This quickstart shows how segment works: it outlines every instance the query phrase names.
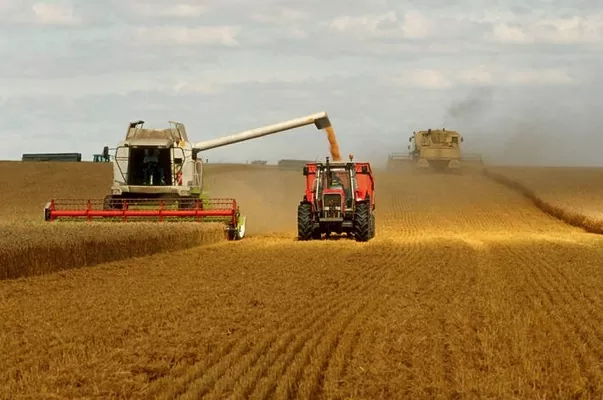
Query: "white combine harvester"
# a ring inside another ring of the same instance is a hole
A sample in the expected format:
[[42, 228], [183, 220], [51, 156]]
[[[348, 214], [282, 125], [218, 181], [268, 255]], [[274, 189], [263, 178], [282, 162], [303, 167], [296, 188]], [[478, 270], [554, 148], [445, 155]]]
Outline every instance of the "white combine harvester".
[[[85, 218], [89, 220], [100, 218], [125, 221], [129, 218], [169, 220], [222, 221], [226, 223], [229, 240], [243, 239], [245, 232], [245, 217], [241, 216], [235, 199], [212, 199], [205, 197], [203, 189], [203, 163], [199, 152], [313, 124], [319, 129], [325, 129], [332, 126], [326, 111], [214, 139], [195, 143], [190, 142], [185, 127], [182, 123], [170, 121], [171, 127], [163, 129], [153, 129], [143, 128], [144, 121], [131, 122], [128, 127], [125, 139], [112, 149], [104, 148], [103, 157], [113, 158], [113, 182], [110, 195], [101, 200], [52, 200], [45, 205], [45, 220], [51, 221], [61, 218]], [[110, 150], [114, 150], [114, 156], [109, 154]]]

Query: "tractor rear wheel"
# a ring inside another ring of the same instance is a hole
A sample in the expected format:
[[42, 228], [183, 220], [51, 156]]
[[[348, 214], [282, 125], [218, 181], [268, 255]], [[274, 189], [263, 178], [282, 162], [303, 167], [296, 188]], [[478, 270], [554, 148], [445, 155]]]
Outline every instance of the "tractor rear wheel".
[[312, 234], [314, 233], [312, 217], [312, 205], [309, 203], [302, 203], [298, 205], [298, 239], [304, 241], [312, 239], [314, 235]]
[[371, 239], [371, 215], [369, 203], [363, 202], [357, 204], [354, 217], [354, 234], [356, 241], [366, 242]]

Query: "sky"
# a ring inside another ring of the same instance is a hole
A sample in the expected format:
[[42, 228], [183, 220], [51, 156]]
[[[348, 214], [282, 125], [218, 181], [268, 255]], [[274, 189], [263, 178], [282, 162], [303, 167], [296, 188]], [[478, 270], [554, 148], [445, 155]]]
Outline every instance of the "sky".
[[[164, 128], [171, 119], [184, 123], [193, 143], [323, 111], [328, 112], [343, 154], [353, 153], [355, 158], [384, 166], [389, 152], [406, 152], [412, 131], [441, 127], [457, 130], [464, 136], [465, 151], [482, 153], [490, 162], [550, 165], [601, 165], [603, 98], [603, 7], [595, 0], [537, 0], [479, 1], [475, 0], [369, 1], [218, 0], [195, 1], [84, 0], [46, 1], [0, 0], [0, 159], [19, 159], [25, 152], [80, 152], [86, 160], [106, 146], [114, 146], [124, 137], [128, 121], [144, 120], [146, 127]], [[203, 157], [214, 162], [266, 160], [272, 163], [285, 158], [320, 160], [329, 155], [326, 134], [310, 126], [203, 152]]]

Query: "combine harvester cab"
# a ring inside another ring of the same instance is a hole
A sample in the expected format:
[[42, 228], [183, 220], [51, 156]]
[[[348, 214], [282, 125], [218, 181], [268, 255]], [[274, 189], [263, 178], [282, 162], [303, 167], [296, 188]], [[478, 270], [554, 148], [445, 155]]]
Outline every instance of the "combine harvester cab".
[[352, 162], [354, 156], [350, 155], [350, 162], [330, 162], [328, 156], [325, 163], [318, 162], [306, 164], [303, 170], [306, 181], [305, 195], [298, 206], [298, 240], [320, 239], [323, 233], [328, 236], [332, 233], [340, 234], [345, 233], [354, 237], [356, 241], [367, 242], [375, 236], [375, 192], [374, 181], [370, 163], [366, 162]]
[[465, 142], [461, 134], [456, 131], [447, 130], [445, 129], [437, 130], [427, 129], [429, 130], [413, 132], [413, 136], [409, 137], [408, 156], [401, 153], [393, 153], [389, 154], [388, 169], [395, 169], [402, 165], [411, 165], [420, 170], [432, 168], [440, 171], [444, 170], [461, 171], [462, 167], [476, 166], [481, 167], [483, 163], [480, 154], [464, 154], [461, 150], [461, 143]]
[[125, 139], [116, 146], [114, 155], [110, 156], [108, 147], [104, 148], [102, 158], [113, 158], [113, 182], [110, 195], [101, 200], [54, 199], [45, 204], [44, 217], [47, 222], [62, 219], [76, 219], [114, 221], [142, 220], [165, 221], [224, 222], [229, 240], [238, 240], [245, 236], [246, 218], [240, 214], [236, 200], [231, 198], [209, 198], [203, 190], [203, 164], [199, 152], [313, 124], [320, 130], [331, 126], [327, 112], [322, 112], [275, 124], [193, 144], [189, 140], [185, 127], [182, 123], [170, 121], [171, 127], [166, 129], [143, 129], [144, 121], [130, 122]]

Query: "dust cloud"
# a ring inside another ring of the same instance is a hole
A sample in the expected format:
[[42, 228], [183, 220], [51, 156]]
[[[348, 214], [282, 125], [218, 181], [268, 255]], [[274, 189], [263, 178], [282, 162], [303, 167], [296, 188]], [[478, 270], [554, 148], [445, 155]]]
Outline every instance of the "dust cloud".
[[206, 188], [211, 198], [234, 198], [241, 207], [241, 214], [247, 216], [247, 235], [251, 237], [257, 235], [265, 235], [285, 232], [291, 235], [296, 234], [297, 224], [297, 206], [304, 195], [305, 179], [300, 170], [287, 171], [271, 166], [264, 166], [240, 165], [229, 167], [219, 164], [207, 164], [205, 174]]
[[597, 94], [596, 88], [603, 88], [603, 80], [590, 86], [585, 84], [524, 88], [513, 87], [481, 88], [473, 91], [465, 98], [450, 105], [445, 116], [446, 125], [460, 132], [465, 138], [463, 152], [481, 153], [487, 163], [498, 165], [537, 166], [601, 166], [599, 149], [603, 146], [603, 135], [597, 134], [603, 122], [603, 101]]

